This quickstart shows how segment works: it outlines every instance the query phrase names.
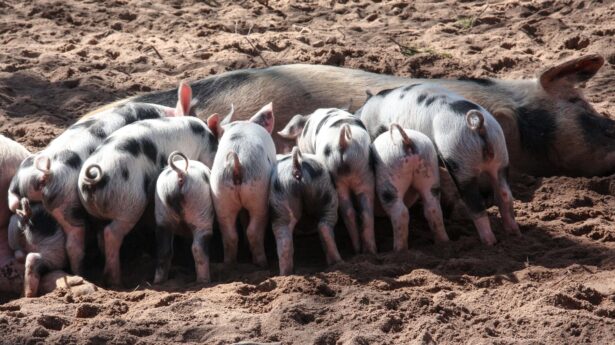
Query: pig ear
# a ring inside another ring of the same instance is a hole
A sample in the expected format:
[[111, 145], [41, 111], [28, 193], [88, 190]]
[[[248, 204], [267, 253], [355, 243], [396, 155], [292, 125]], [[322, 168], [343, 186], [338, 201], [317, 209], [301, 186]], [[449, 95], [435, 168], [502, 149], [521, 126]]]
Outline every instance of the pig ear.
[[559, 65], [549, 68], [540, 75], [539, 80], [542, 87], [548, 92], [559, 86], [567, 86], [571, 87], [575, 84], [587, 81], [588, 80], [595, 75], [604, 63], [604, 58], [596, 54], [593, 54], [567, 61]]
[[192, 105], [192, 91], [190, 86], [186, 83], [182, 81], [179, 86], [178, 91], [178, 101], [175, 110], [175, 116], [185, 116], [189, 114]]
[[270, 133], [273, 131], [275, 120], [272, 107], [272, 103], [269, 103], [259, 110], [250, 120], [250, 122], [256, 123], [260, 125], [266, 129]]
[[289, 122], [282, 130], [277, 132], [277, 134], [286, 139], [291, 139], [293, 140], [297, 138], [303, 130], [304, 127], [307, 121], [307, 117], [299, 114], [295, 115]]
[[207, 126], [216, 137], [216, 138], [220, 138], [219, 131], [221, 125], [220, 123], [220, 119], [219, 114], [216, 113], [211, 115], [207, 118]]

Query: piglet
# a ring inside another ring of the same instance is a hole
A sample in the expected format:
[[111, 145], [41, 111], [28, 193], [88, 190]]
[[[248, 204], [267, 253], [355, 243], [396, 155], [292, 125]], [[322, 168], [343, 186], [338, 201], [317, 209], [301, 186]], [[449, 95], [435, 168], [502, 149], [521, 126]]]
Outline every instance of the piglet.
[[11, 183], [9, 191], [9, 204], [13, 211], [18, 207], [20, 198], [26, 197], [31, 201], [42, 201], [45, 208], [61, 226], [67, 237], [66, 246], [72, 271], [76, 274], [83, 274], [82, 263], [84, 255], [87, 215], [80, 202], [76, 186], [79, 173], [83, 163], [108, 136], [124, 126], [147, 119], [181, 116], [189, 113], [191, 102], [191, 88], [183, 83], [179, 87], [177, 108], [171, 108], [158, 105], [132, 102], [109, 108], [76, 123], [71, 126], [34, 157], [24, 160]]
[[376, 183], [376, 193], [393, 226], [394, 242], [394, 251], [408, 250], [408, 230], [409, 216], [408, 209], [420, 197], [423, 204], [424, 214], [437, 242], [448, 242], [448, 236], [445, 230], [440, 203], [440, 183], [437, 153], [433, 144], [429, 138], [420, 132], [403, 128], [396, 124], [391, 124], [389, 131], [383, 133], [376, 138], [372, 144], [374, 155]]
[[230, 123], [219, 123], [217, 132], [221, 136], [217, 153], [211, 170], [211, 184], [212, 196], [216, 213], [221, 230], [224, 248], [224, 263], [234, 263], [237, 257], [238, 243], [238, 235], [235, 227], [237, 216], [241, 209], [245, 209], [249, 214], [249, 223], [246, 230], [247, 237], [254, 263], [260, 266], [266, 266], [267, 262], [264, 247], [264, 241], [265, 231], [268, 219], [268, 203], [270, 176], [276, 160], [274, 143], [271, 136], [275, 121], [271, 102], [259, 110], [249, 121], [238, 121]]
[[47, 272], [64, 268], [66, 265], [65, 236], [63, 231], [51, 215], [47, 213], [41, 203], [30, 204], [27, 198], [21, 198], [21, 206], [12, 217], [9, 227], [9, 244], [14, 251], [17, 259], [21, 261], [25, 257], [24, 293], [25, 297], [37, 297], [41, 276]]
[[318, 160], [316, 156], [309, 154], [301, 154], [296, 145], [290, 155], [284, 155], [279, 158], [271, 176], [269, 205], [273, 231], [276, 240], [280, 271], [280, 275], [288, 275], [293, 273], [293, 232], [299, 220], [305, 216], [317, 220], [319, 233], [328, 264], [332, 264], [342, 261], [334, 237], [334, 228], [337, 221], [338, 198], [332, 181], [325, 167]]
[[[346, 227], [349, 233], [355, 253], [363, 248], [363, 252], [370, 253], [376, 253], [376, 247], [374, 235], [373, 205], [374, 197], [374, 176], [372, 167], [373, 159], [370, 148], [371, 143], [369, 134], [362, 122], [351, 114], [341, 109], [319, 109], [309, 115], [295, 115], [283, 130], [277, 133], [285, 139], [296, 139], [301, 152], [315, 154], [333, 177], [339, 200], [339, 208]], [[362, 229], [360, 238], [356, 214], [360, 215]], [[353, 204], [353, 196], [356, 197], [358, 209]]]
[[462, 198], [469, 211], [483, 243], [491, 246], [497, 242], [491, 229], [484, 198], [481, 194], [481, 186], [484, 182], [492, 188], [503, 219], [504, 227], [510, 234], [519, 234], [519, 228], [514, 218], [513, 199], [507, 180], [509, 160], [504, 136], [501, 126], [487, 110], [455, 93], [429, 81], [388, 90], [384, 90], [369, 98], [357, 112], [374, 138], [386, 130], [390, 124], [396, 123], [403, 127], [421, 132], [431, 139], [459, 190]]
[[[213, 232], [214, 212], [209, 183], [210, 169], [200, 161], [190, 160], [182, 152], [176, 151], [169, 155], [168, 166], [162, 171], [157, 180], [155, 198], [156, 236], [158, 259], [154, 283], [161, 283], [167, 279], [173, 253], [173, 235], [176, 234], [193, 238], [192, 251], [195, 262], [197, 282], [210, 282], [209, 255], [209, 245]], [[178, 165], [178, 158], [183, 162]]]
[[87, 212], [96, 218], [110, 221], [103, 231], [105, 258], [105, 279], [112, 285], [121, 285], [121, 279], [119, 250], [125, 235], [131, 231], [143, 214], [149, 201], [153, 201], [156, 178], [166, 165], [167, 158], [171, 152], [180, 150], [190, 159], [198, 160], [206, 165], [211, 165], [216, 151], [217, 141], [209, 127], [197, 117], [173, 117], [139, 121], [120, 129], [107, 138], [84, 163], [78, 178], [78, 190], [80, 199]]

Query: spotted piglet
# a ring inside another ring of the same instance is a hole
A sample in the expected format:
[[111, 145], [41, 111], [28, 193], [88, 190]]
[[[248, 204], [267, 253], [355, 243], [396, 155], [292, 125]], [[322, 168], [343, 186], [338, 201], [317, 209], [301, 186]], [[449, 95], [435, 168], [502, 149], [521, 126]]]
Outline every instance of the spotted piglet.
[[31, 205], [27, 198], [21, 198], [21, 207], [16, 210], [16, 214], [11, 217], [8, 236], [9, 244], [14, 251], [18, 260], [25, 258], [24, 293], [25, 297], [36, 297], [38, 293], [39, 283], [42, 275], [50, 271], [64, 268], [67, 262], [65, 248], [65, 235], [59, 225], [50, 214], [48, 214], [41, 203], [35, 203]]
[[221, 230], [224, 249], [224, 263], [234, 263], [237, 257], [238, 243], [238, 235], [235, 227], [237, 216], [241, 209], [245, 209], [249, 214], [249, 222], [246, 232], [254, 263], [260, 266], [265, 266], [267, 262], [264, 249], [264, 241], [265, 231], [268, 219], [268, 203], [270, 176], [276, 160], [274, 143], [271, 137], [271, 132], [274, 126], [274, 115], [271, 103], [262, 108], [249, 121], [238, 121], [226, 124], [220, 122], [217, 133], [221, 135], [219, 146], [211, 172], [211, 190], [216, 213]]
[[396, 123], [403, 127], [421, 132], [432, 140], [457, 186], [462, 198], [470, 213], [482, 241], [488, 245], [496, 244], [496, 239], [491, 229], [481, 188], [483, 184], [490, 186], [496, 199], [505, 228], [509, 233], [519, 234], [519, 227], [514, 218], [513, 199], [507, 180], [509, 160], [503, 132], [501, 126], [489, 112], [480, 106], [445, 88], [429, 82], [425, 82], [383, 91], [369, 98], [362, 108], [357, 111], [373, 137], [385, 132], [390, 124]]
[[179, 116], [190, 113], [191, 91], [189, 85], [181, 83], [179, 88], [177, 108], [172, 108], [151, 104], [129, 102], [106, 110], [73, 124], [39, 153], [24, 160], [11, 182], [9, 190], [9, 206], [14, 212], [19, 205], [20, 198], [26, 197], [31, 201], [42, 201], [45, 208], [61, 226], [67, 237], [66, 246], [72, 271], [76, 274], [82, 274], [85, 243], [85, 227], [87, 215], [80, 202], [76, 186], [82, 164], [107, 137], [119, 129], [132, 123], [148, 119]]
[[[283, 130], [277, 133], [284, 138], [296, 140], [301, 152], [315, 154], [333, 177], [338, 196], [339, 206], [345, 225], [349, 232], [353, 247], [357, 254], [363, 246], [363, 252], [376, 253], [376, 247], [374, 235], [373, 205], [374, 197], [374, 178], [372, 166], [373, 159], [370, 147], [371, 141], [368, 133], [362, 122], [351, 114], [343, 110], [337, 109], [319, 109], [309, 115], [295, 115]], [[357, 222], [357, 212], [360, 216], [362, 229], [360, 238]], [[353, 196], [356, 197], [358, 209], [353, 206]]]
[[216, 151], [217, 141], [207, 124], [195, 117], [175, 117], [140, 121], [122, 128], [114, 133], [85, 161], [79, 174], [78, 187], [80, 198], [87, 212], [96, 218], [111, 221], [104, 229], [105, 277], [108, 283], [116, 286], [121, 284], [119, 249], [126, 234], [130, 232], [142, 216], [149, 201], [153, 200], [156, 178], [166, 165], [167, 158], [171, 152], [181, 150], [187, 157], [211, 166]]
[[173, 234], [192, 238], [192, 252], [195, 262], [197, 282], [210, 282], [209, 255], [209, 245], [213, 232], [214, 212], [209, 183], [210, 169], [201, 162], [188, 159], [182, 152], [176, 151], [169, 155], [168, 166], [162, 171], [157, 180], [155, 197], [156, 237], [158, 259], [154, 283], [161, 283], [167, 279], [173, 253]]
[[437, 155], [434, 145], [428, 137], [417, 131], [402, 128], [396, 124], [392, 124], [387, 132], [383, 133], [376, 138], [372, 144], [374, 155], [376, 182], [376, 192], [385, 211], [391, 220], [394, 236], [394, 251], [400, 251], [408, 249], [408, 229], [409, 217], [408, 208], [420, 198], [423, 204], [424, 214], [435, 237], [436, 241], [441, 242], [449, 241], [445, 230], [439, 198], [440, 192], [440, 181]]
[[338, 199], [331, 179], [325, 168], [313, 154], [301, 154], [296, 145], [290, 155], [285, 155], [280, 157], [272, 174], [269, 201], [272, 220], [272, 227], [276, 241], [281, 275], [288, 275], [293, 273], [293, 233], [298, 221], [305, 216], [317, 220], [319, 233], [328, 264], [333, 264], [341, 261], [334, 236], [334, 227], [337, 222]]

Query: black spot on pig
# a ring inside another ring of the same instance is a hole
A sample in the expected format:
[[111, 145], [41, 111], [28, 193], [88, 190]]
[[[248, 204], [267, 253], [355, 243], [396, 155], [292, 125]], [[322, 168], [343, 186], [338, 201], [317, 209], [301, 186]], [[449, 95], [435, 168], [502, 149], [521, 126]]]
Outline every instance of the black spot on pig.
[[207, 137], [208, 141], [208, 145], [209, 149], [213, 152], [216, 152], [218, 147], [218, 141], [214, 134], [213, 134], [210, 132], [208, 132]]
[[473, 177], [473, 179], [467, 182], [461, 184], [459, 188], [461, 196], [464, 202], [468, 208], [471, 214], [476, 215], [483, 214], [486, 210], [484, 202], [477, 179]]
[[206, 131], [205, 127], [201, 124], [195, 121], [189, 121], [189, 125], [190, 129], [195, 135], [204, 136]]
[[155, 144], [150, 139], [146, 138], [142, 138], [141, 140], [141, 144], [142, 150], [143, 152], [146, 156], [152, 163], [156, 164], [157, 154], [158, 156], [158, 150]]
[[133, 156], [137, 157], [141, 152], [141, 146], [138, 140], [137, 140], [133, 138], [129, 138], [121, 142], [116, 146], [119, 151], [128, 153]]
[[417, 97], [417, 104], [420, 105], [423, 103], [428, 96], [427, 94], [422, 94]]
[[29, 221], [26, 225], [33, 234], [41, 235], [39, 236], [44, 237], [49, 237], [54, 235], [58, 230], [57, 225], [58, 225], [54, 218], [48, 213], [40, 203], [31, 204], [32, 214]]
[[233, 133], [229, 138], [230, 141], [238, 141], [242, 139], [243, 137], [243, 135], [239, 133]]
[[153, 119], [160, 118], [161, 114], [160, 110], [156, 107], [149, 105], [144, 105], [140, 104], [140, 105], [135, 106], [135, 109], [136, 117], [139, 121], [149, 119]]
[[346, 162], [341, 162], [341, 164], [337, 167], [336, 174], [339, 176], [345, 176], [351, 173], [351, 169], [350, 165]]
[[307, 172], [307, 173], [312, 179], [316, 179], [322, 176], [323, 174], [323, 170], [321, 167], [306, 160], [305, 159], [302, 163], [301, 161], [301, 167], [302, 171]]
[[321, 197], [320, 201], [320, 205], [324, 207], [328, 206], [331, 202], [332, 200], [332, 196], [330, 192], [328, 191], [324, 191]]
[[333, 122], [329, 127], [332, 128], [336, 128], [341, 126], [344, 124], [348, 124], [352, 126], [357, 126], [365, 130], [366, 130], [366, 128], [362, 121], [357, 118], [342, 118]]
[[441, 192], [441, 188], [438, 186], [436, 187], [432, 187], [430, 191], [431, 191], [432, 195], [437, 198], [440, 197]]
[[54, 159], [58, 161], [62, 164], [67, 166], [73, 169], [78, 169], [81, 167], [82, 161], [78, 154], [76, 152], [69, 150], [63, 150], [54, 155]]
[[268, 209], [269, 209], [270, 220], [272, 224], [275, 224], [281, 217], [279, 213], [277, 211], [273, 206], [269, 205]]
[[152, 123], [147, 121], [142, 121], [144, 122], [139, 122], [138, 125], [144, 128], [149, 129], [153, 128], [153, 124]]
[[89, 216], [86, 210], [81, 204], [77, 204], [72, 206], [67, 209], [67, 214], [65, 215], [69, 223], [74, 226], [84, 226]]
[[150, 190], [152, 190], [153, 184], [152, 186], [151, 180], [149, 176], [145, 176], [143, 182], [143, 189], [146, 195], [150, 195]]
[[98, 139], [103, 139], [108, 136], [103, 127], [103, 123], [97, 122], [88, 128], [88, 132], [95, 137], [100, 138]]
[[418, 83], [418, 84], [414, 84], [408, 85], [404, 87], [403, 87], [402, 91], [404, 92], [408, 92], [409, 91], [413, 88], [422, 84]]
[[376, 96], [379, 96], [384, 97], [394, 90], [396, 89], [392, 88], [390, 89], [385, 89], [378, 92]]
[[129, 171], [125, 163], [120, 165], [120, 170], [122, 178], [126, 181], [129, 179]]
[[516, 109], [517, 117], [517, 122], [520, 138], [521, 147], [525, 150], [542, 156], [546, 156], [555, 139], [557, 127], [555, 116], [547, 110], [538, 107], [534, 108], [526, 107], [520, 107]]
[[[199, 107], [207, 105], [210, 101], [215, 100], [226, 91], [235, 89], [249, 82], [254, 79], [253, 72], [249, 70], [238, 70], [208, 77], [191, 84], [192, 92], [194, 98], [199, 100]], [[134, 101], [139, 102], [159, 104], [171, 107], [175, 107], [177, 100], [177, 87], [169, 90], [160, 92], [154, 92], [135, 97]], [[267, 72], [275, 75], [277, 72]]]
[[371, 171], [375, 172], [378, 164], [378, 160], [376, 156], [376, 154], [373, 148], [370, 145], [369, 154], [369, 160], [368, 160]]
[[160, 154], [158, 156], [157, 162], [158, 160], [158, 167], [163, 168], [165, 167], [167, 163], [165, 158], [164, 155]]
[[469, 110], [480, 110], [479, 106], [474, 103], [470, 102], [466, 100], [458, 100], [451, 103], [450, 106], [451, 109], [458, 114], [461, 115], [465, 116]]
[[184, 200], [184, 199], [183, 195], [179, 189], [180, 188], [177, 188], [172, 190], [172, 192], [167, 195], [166, 200], [167, 205], [176, 213], [178, 214], [182, 214], [182, 204]]
[[317, 135], [322, 127], [328, 120], [331, 116], [332, 115], [326, 115], [326, 116], [322, 118], [320, 122], [318, 124], [316, 129], [316, 133], [315, 134]]
[[495, 82], [493, 80], [484, 78], [465, 77], [461, 77], [457, 79], [461, 81], [462, 81], [475, 83], [482, 86], [490, 86], [495, 85]]
[[387, 131], [387, 127], [384, 125], [380, 125], [377, 129], [376, 133], [376, 137], [377, 137], [382, 134], [386, 132]]
[[396, 194], [397, 196], [395, 189], [391, 186], [386, 186], [381, 192], [381, 199], [383, 204], [387, 205], [392, 203], [396, 198]]
[[615, 121], [605, 117], [599, 116], [589, 113], [582, 113], [577, 118], [577, 122], [582, 130], [582, 134], [586, 142], [590, 144], [591, 147], [602, 148], [615, 147]]
[[208, 184], [210, 184], [209, 175], [204, 171], [203, 171], [201, 176], [203, 180], [204, 181]]
[[279, 194], [282, 193], [283, 190], [281, 182], [280, 183], [279, 179], [276, 179], [274, 182], [273, 187], [275, 192]]
[[96, 146], [91, 146], [87, 148], [88, 155], [90, 155], [96, 150]]
[[329, 157], [331, 154], [331, 146], [328, 144], [326, 144], [324, 148], [323, 153], [326, 156], [324, 157]]
[[425, 106], [429, 107], [432, 104], [437, 100], [445, 97], [438, 95], [440, 96], [432, 96], [426, 99]]

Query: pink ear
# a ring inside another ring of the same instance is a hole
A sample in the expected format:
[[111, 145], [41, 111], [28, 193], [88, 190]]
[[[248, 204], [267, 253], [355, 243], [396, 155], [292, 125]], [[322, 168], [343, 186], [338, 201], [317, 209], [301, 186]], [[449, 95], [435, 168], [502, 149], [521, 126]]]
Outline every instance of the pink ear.
[[218, 139], [220, 138], [220, 134], [218, 130], [219, 128], [220, 121], [219, 116], [220, 115], [216, 113], [211, 115], [207, 118], [207, 126]]
[[182, 81], [179, 86], [178, 93], [178, 100], [175, 111], [175, 116], [184, 116], [189, 114], [190, 112], [192, 97], [192, 91], [190, 86], [186, 83]]
[[271, 102], [266, 105], [255, 115], [250, 119], [250, 121], [258, 124], [265, 128], [270, 134], [274, 130], [275, 120], [273, 112], [272, 104]]

